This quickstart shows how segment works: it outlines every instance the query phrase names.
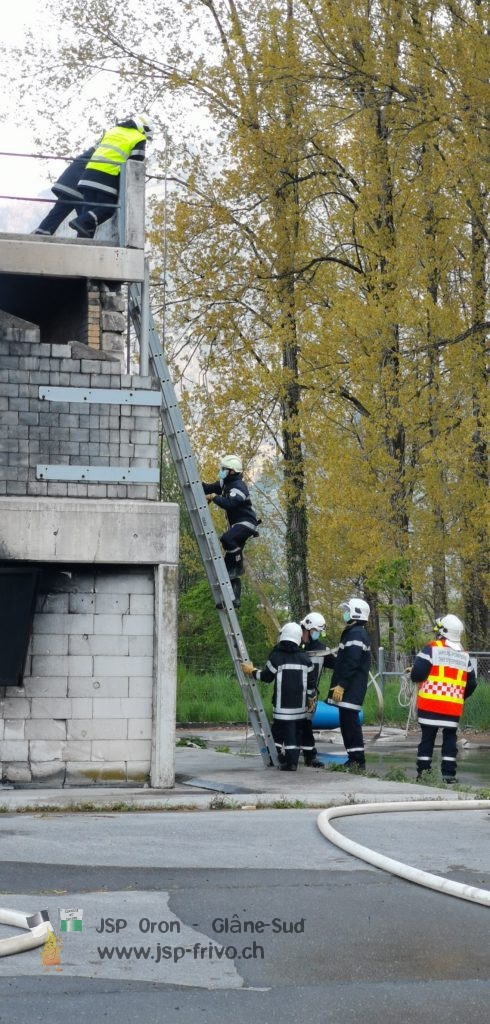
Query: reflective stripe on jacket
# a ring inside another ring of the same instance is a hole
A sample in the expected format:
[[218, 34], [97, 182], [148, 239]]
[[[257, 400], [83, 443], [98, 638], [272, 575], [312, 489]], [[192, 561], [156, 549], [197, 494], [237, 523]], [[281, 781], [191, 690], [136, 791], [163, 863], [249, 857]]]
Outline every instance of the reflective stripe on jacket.
[[95, 149], [93, 155], [86, 165], [85, 171], [96, 171], [115, 176], [120, 174], [121, 167], [127, 160], [134, 149], [139, 143], [146, 142], [146, 137], [144, 133], [135, 128], [128, 128], [116, 126], [106, 132]]
[[436, 640], [430, 642], [416, 658], [424, 658], [430, 662], [430, 668], [426, 680], [420, 684], [417, 696], [418, 719], [421, 724], [457, 726], [463, 710], [466, 686], [470, 667], [469, 654], [465, 651], [460, 651], [446, 645], [445, 640]]
[[239, 473], [230, 473], [223, 482], [219, 480], [211, 484], [203, 484], [204, 494], [215, 494], [214, 504], [224, 509], [230, 526], [240, 525], [248, 526], [254, 533], [258, 524], [257, 516], [253, 508], [247, 485]]
[[[327, 702], [351, 710], [360, 710], [364, 701], [367, 689], [371, 662], [370, 641], [364, 622], [354, 621], [346, 626], [341, 635], [336, 655], [328, 654], [323, 662], [326, 667], [333, 667], [330, 689]], [[332, 689], [337, 685], [342, 687], [344, 691], [343, 699], [338, 703], [334, 702], [331, 696]]]
[[280, 641], [271, 652], [264, 669], [254, 671], [255, 680], [268, 683], [273, 682], [274, 686], [272, 701], [274, 719], [282, 721], [297, 721], [305, 719], [307, 710], [307, 700], [315, 695], [315, 669], [307, 655], [292, 642], [288, 641]]
[[77, 187], [81, 176], [85, 168], [87, 163], [91, 158], [95, 150], [94, 145], [76, 157], [68, 167], [64, 170], [51, 189], [56, 196], [60, 198], [79, 199], [81, 194]]

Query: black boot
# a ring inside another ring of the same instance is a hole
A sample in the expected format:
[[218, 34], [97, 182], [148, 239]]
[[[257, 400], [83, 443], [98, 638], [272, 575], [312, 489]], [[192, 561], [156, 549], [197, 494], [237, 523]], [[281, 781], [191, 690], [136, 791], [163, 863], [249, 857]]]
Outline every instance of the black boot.
[[70, 227], [77, 231], [77, 236], [83, 238], [93, 238], [95, 231], [95, 226], [92, 232], [88, 229], [80, 222], [78, 218], [75, 218], [68, 223]]
[[230, 579], [232, 589], [234, 594], [234, 598], [233, 603], [235, 608], [240, 608], [241, 600], [241, 580], [237, 577]]

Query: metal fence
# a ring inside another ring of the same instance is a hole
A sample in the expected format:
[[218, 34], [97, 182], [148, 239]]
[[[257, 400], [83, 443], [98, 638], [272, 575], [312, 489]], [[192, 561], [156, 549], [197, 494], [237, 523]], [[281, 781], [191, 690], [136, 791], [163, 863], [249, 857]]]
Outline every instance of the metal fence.
[[[385, 715], [385, 700], [388, 692], [398, 691], [398, 703], [400, 707], [400, 716], [407, 714], [406, 731], [412, 721], [416, 719], [416, 699], [417, 689], [410, 681], [410, 666], [414, 658], [405, 654], [395, 659], [385, 657], [385, 650], [379, 647], [377, 655], [377, 668], [375, 664], [370, 673], [370, 685], [376, 694], [380, 727], [382, 731]], [[470, 656], [476, 675], [479, 684], [490, 683], [490, 651], [470, 651]], [[396, 669], [391, 667], [396, 663]]]
[[475, 669], [476, 677], [479, 682], [490, 682], [490, 652], [478, 651], [470, 651], [470, 656]]
[[[401, 675], [413, 664], [413, 655], [398, 652], [394, 655], [381, 647], [373, 657], [375, 664], [373, 671], [386, 674], [397, 675]], [[469, 651], [470, 657], [474, 666], [478, 681], [485, 682], [490, 682], [490, 651]]]

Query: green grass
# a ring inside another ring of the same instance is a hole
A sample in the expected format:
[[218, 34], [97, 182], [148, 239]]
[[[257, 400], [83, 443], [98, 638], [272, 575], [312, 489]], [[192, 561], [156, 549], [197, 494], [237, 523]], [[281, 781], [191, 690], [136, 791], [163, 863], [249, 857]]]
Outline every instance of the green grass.
[[[191, 723], [245, 723], [246, 719], [245, 705], [239, 684], [233, 672], [220, 672], [196, 675], [179, 665], [177, 695], [177, 720], [180, 724]], [[271, 700], [272, 687], [258, 685], [265, 708], [270, 717], [272, 713]]]
[[[238, 682], [232, 671], [201, 674], [192, 673], [179, 665], [177, 700], [177, 720], [180, 724], [203, 723], [245, 723], [246, 715], [243, 698]], [[490, 685], [483, 680], [465, 706], [462, 723], [463, 728], [484, 731], [490, 730]], [[384, 725], [405, 728], [408, 717], [408, 708], [403, 708], [398, 704], [399, 679], [386, 682], [384, 694]], [[376, 725], [380, 723], [378, 703], [374, 687], [369, 686], [363, 708], [365, 725]], [[272, 687], [265, 684], [258, 684], [266, 712], [270, 719], [272, 712], [271, 702]], [[323, 675], [320, 688], [322, 700], [328, 689], [328, 675]]]
[[177, 747], [198, 747], [203, 749], [207, 749], [207, 741], [197, 736], [187, 736], [179, 739], [176, 744]]

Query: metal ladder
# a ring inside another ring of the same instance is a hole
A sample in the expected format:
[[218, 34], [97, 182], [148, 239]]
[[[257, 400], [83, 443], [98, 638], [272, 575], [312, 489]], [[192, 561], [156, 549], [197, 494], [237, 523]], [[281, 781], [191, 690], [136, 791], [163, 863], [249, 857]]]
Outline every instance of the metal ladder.
[[149, 358], [161, 388], [162, 399], [161, 412], [163, 428], [207, 576], [237, 677], [244, 699], [249, 721], [255, 735], [264, 764], [278, 766], [277, 752], [261, 697], [255, 681], [244, 675], [240, 663], [249, 659], [233, 604], [233, 592], [220, 545], [205, 497], [196, 462], [182, 418], [176, 394], [147, 300], [140, 285], [132, 283], [128, 291], [129, 313], [141, 344], [143, 331], [147, 332]]

